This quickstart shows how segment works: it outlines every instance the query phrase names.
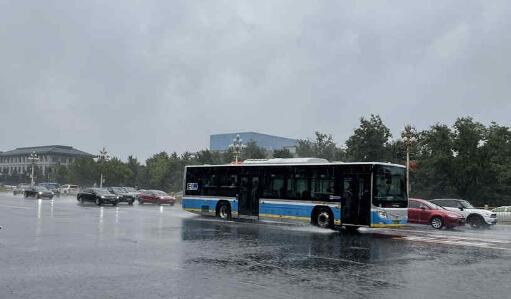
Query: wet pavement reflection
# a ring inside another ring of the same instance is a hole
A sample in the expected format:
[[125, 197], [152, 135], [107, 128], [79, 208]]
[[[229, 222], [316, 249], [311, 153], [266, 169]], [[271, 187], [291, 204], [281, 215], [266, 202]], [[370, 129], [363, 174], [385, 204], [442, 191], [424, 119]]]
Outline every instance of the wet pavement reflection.
[[191, 215], [176, 207], [151, 205], [137, 206], [120, 205], [116, 207], [78, 204], [72, 197], [50, 200], [31, 200], [0, 193], [0, 275], [0, 298], [210, 298], [308, 298], [312, 297], [369, 298], [425, 298], [438, 297], [461, 298], [507, 298], [511, 288], [511, 226], [501, 225], [487, 231], [475, 231], [468, 229], [434, 231], [428, 227], [414, 226], [396, 230], [363, 230], [359, 233], [337, 232], [306, 226], [243, 222], [227, 222]]

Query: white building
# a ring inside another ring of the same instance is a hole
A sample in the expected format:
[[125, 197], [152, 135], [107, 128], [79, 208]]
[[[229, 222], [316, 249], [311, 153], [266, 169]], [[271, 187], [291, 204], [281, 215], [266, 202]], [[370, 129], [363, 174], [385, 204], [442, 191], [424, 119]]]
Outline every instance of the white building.
[[54, 172], [58, 166], [62, 165], [67, 166], [78, 158], [93, 157], [91, 154], [75, 149], [71, 146], [53, 145], [47, 146], [27, 147], [21, 148], [17, 148], [13, 150], [4, 152], [0, 152], [0, 173], [9, 175], [16, 174], [24, 174], [30, 172], [32, 163], [29, 157], [33, 152], [38, 156], [39, 160], [35, 162], [36, 167], [38, 167], [43, 175]]

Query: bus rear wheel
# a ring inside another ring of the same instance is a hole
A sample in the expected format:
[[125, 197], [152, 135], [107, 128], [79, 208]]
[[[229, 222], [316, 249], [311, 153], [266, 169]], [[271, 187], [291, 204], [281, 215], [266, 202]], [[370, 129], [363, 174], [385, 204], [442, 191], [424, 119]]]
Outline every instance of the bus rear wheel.
[[320, 209], [316, 211], [313, 221], [313, 225], [314, 224], [321, 228], [332, 228], [333, 226], [333, 216], [330, 210], [326, 208], [320, 208]]
[[218, 217], [225, 220], [230, 220], [231, 218], [231, 211], [230, 204], [227, 202], [221, 202], [218, 204], [217, 211], [217, 217]]

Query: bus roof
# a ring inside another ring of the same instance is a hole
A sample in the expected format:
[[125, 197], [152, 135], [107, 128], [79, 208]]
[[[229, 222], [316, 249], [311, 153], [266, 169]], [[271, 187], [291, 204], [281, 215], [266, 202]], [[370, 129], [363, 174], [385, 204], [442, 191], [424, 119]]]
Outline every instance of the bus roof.
[[263, 166], [316, 166], [339, 165], [377, 165], [390, 166], [404, 168], [406, 167], [403, 165], [386, 162], [337, 162], [339, 161], [329, 162], [328, 160], [316, 158], [291, 158], [289, 159], [266, 159], [250, 160], [237, 164], [226, 164], [214, 165], [210, 164], [200, 165], [189, 165], [185, 167], [240, 167]]

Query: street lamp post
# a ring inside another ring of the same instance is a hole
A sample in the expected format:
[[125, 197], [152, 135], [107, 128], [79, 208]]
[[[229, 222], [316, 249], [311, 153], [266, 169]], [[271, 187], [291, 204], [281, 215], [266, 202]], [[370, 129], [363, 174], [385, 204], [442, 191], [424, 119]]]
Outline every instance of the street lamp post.
[[39, 161], [39, 158], [37, 154], [33, 151], [28, 158], [31, 162], [32, 169], [31, 170], [31, 186], [34, 186], [34, 170], [36, 161]]
[[406, 150], [406, 170], [407, 190], [407, 194], [409, 197], [411, 189], [410, 178], [409, 171], [410, 173], [410, 151], [414, 143], [417, 142], [417, 135], [416, 131], [414, 127], [410, 125], [406, 125], [403, 132], [402, 133], [402, 139], [404, 143]]
[[108, 161], [110, 158], [107, 151], [106, 150], [104, 146], [100, 151], [98, 156], [96, 156], [97, 161], [100, 163], [100, 188], [102, 188], [103, 180], [103, 169], [104, 163]]
[[233, 150], [235, 157], [235, 164], [238, 164], [238, 160], [241, 154], [241, 150], [246, 146], [242, 143], [244, 141], [241, 139], [239, 134], [238, 133], [234, 139], [233, 138], [233, 142], [230, 146], [229, 144], [229, 148], [233, 149]]

